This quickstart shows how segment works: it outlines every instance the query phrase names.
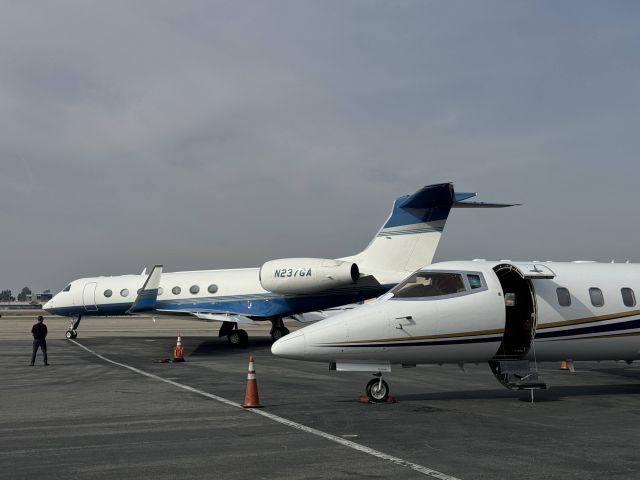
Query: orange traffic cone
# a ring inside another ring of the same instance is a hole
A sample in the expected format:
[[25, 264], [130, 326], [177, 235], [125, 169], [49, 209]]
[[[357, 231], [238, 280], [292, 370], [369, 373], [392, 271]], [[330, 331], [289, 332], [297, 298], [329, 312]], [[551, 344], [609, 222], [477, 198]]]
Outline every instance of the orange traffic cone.
[[244, 408], [263, 408], [260, 404], [256, 379], [254, 365], [254, 360], [252, 354], [249, 359], [249, 364], [246, 384], [245, 397], [243, 405]]
[[569, 368], [568, 364], [566, 360], [562, 360], [560, 366], [560, 370], [569, 370]]
[[178, 332], [177, 342], [173, 350], [173, 362], [184, 362], [184, 352], [180, 335]]

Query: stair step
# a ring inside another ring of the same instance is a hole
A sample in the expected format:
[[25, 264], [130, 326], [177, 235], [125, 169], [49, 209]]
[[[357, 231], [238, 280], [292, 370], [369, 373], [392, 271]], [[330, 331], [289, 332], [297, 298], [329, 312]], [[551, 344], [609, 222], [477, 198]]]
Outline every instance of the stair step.
[[546, 390], [547, 388], [547, 384], [540, 382], [533, 382], [529, 383], [518, 383], [514, 384], [514, 388], [512, 389], [519, 390]]

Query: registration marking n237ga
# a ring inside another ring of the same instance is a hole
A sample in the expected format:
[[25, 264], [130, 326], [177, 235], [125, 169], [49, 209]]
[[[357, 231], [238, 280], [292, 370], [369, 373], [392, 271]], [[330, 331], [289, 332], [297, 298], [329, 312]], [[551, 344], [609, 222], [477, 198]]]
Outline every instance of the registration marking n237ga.
[[312, 273], [311, 268], [298, 268], [294, 269], [290, 268], [284, 268], [275, 270], [274, 274], [274, 278], [287, 278], [300, 277], [311, 276]]

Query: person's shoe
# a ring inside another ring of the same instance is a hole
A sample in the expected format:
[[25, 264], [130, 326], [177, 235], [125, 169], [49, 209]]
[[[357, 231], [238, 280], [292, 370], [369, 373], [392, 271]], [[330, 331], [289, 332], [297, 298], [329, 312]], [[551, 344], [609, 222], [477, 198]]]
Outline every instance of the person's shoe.
[[46, 366], [47, 366], [51, 365], [48, 363], [43, 364]]
[[34, 366], [34, 363], [31, 363], [28, 365], [33, 366]]

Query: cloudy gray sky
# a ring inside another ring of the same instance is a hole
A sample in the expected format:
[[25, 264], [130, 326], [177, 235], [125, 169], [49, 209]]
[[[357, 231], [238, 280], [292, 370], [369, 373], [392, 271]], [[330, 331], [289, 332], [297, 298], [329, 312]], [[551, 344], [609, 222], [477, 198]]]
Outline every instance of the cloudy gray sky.
[[163, 262], [167, 270], [257, 266], [269, 259], [290, 256], [335, 257], [354, 253], [365, 245], [383, 222], [394, 197], [434, 182], [454, 181], [459, 191], [479, 191], [479, 200], [523, 202], [523, 206], [502, 211], [455, 211], [450, 218], [437, 259], [500, 258], [554, 260], [640, 260], [638, 209], [640, 133], [640, 3], [631, 1], [464, 1], [71, 1], [6, 1], [0, 3], [0, 288], [60, 289], [73, 278], [103, 274], [137, 273], [146, 265]]

